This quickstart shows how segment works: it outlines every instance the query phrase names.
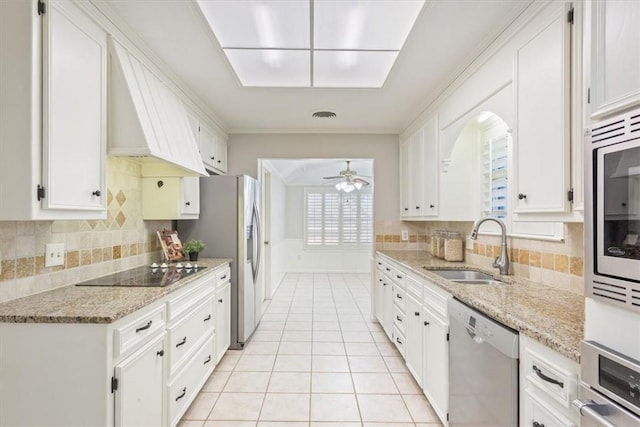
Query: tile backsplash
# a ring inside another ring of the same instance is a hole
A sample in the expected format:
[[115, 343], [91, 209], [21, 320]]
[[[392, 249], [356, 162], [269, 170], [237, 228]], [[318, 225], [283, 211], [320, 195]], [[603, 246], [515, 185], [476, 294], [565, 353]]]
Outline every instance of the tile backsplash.
[[[512, 263], [514, 275], [582, 295], [584, 294], [583, 264], [583, 223], [566, 223], [563, 241], [552, 241], [515, 237], [508, 238], [509, 257]], [[430, 250], [431, 233], [435, 230], [459, 231], [463, 236], [469, 236], [473, 226], [473, 222], [423, 222], [377, 221], [375, 225], [376, 241], [376, 250]], [[499, 254], [501, 241], [499, 236], [487, 235], [479, 235], [472, 248], [466, 248], [465, 261], [491, 270], [493, 261]], [[407, 230], [409, 234], [409, 241], [401, 241], [401, 230]]]
[[[107, 220], [49, 221], [0, 221], [0, 250], [2, 270], [0, 274], [0, 302], [6, 301], [145, 264], [160, 257], [160, 248], [156, 234], [157, 230], [170, 227], [171, 221], [142, 221], [141, 190], [142, 186], [140, 165], [130, 158], [108, 158]], [[44, 267], [44, 251], [46, 243], [65, 243], [65, 265], [56, 267]]]

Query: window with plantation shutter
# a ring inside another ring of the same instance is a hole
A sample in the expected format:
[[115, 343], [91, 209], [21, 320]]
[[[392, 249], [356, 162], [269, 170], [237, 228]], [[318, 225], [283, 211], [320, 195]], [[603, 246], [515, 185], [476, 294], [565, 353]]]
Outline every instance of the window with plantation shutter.
[[344, 193], [322, 187], [320, 188], [305, 188], [305, 246], [309, 248], [345, 248], [371, 244], [373, 231], [373, 198], [371, 192], [366, 190], [349, 193]]

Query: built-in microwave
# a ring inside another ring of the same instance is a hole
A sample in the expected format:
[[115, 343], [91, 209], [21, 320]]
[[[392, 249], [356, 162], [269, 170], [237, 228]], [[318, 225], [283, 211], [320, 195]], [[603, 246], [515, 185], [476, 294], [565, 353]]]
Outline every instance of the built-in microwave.
[[640, 311], [640, 108], [594, 125], [587, 131], [585, 151], [585, 283], [587, 296]]

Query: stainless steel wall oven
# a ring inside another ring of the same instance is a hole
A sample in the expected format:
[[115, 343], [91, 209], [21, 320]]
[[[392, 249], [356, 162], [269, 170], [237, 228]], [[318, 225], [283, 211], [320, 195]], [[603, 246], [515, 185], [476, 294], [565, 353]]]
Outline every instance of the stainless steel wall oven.
[[585, 151], [585, 266], [586, 291], [588, 296], [640, 312], [640, 108], [592, 126], [587, 132]]

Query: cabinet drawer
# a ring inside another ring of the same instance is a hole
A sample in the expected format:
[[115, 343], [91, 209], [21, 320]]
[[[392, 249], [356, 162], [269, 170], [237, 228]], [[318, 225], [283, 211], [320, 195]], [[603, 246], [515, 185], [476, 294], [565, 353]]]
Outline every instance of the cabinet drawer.
[[404, 290], [406, 289], [406, 275], [404, 272], [393, 266], [389, 267], [391, 268], [390, 276], [394, 283]]
[[442, 317], [448, 320], [448, 300], [450, 297], [450, 295], [446, 294], [434, 285], [429, 283], [428, 283], [423, 286], [423, 299], [424, 303], [430, 307], [431, 309]]
[[405, 343], [406, 339], [404, 334], [398, 329], [394, 323], [394, 326], [392, 336], [392, 340], [395, 345], [402, 356], [404, 359], [405, 355]]
[[404, 313], [405, 312], [406, 300], [406, 296], [405, 292], [396, 285], [394, 284], [393, 289], [392, 287], [394, 305], [397, 306], [400, 311]]
[[394, 327], [396, 327], [402, 334], [406, 334], [405, 325], [405, 317], [406, 317], [404, 312], [400, 311], [397, 307], [398, 306], [394, 306], [393, 309], [393, 321]]
[[216, 286], [219, 286], [230, 280], [231, 272], [230, 268], [228, 265], [216, 274]]
[[203, 338], [213, 332], [214, 328], [214, 297], [210, 296], [189, 314], [168, 329], [169, 337], [169, 356], [170, 376], [182, 364], [196, 346], [201, 343]]
[[525, 418], [521, 424], [527, 426], [562, 427], [578, 427], [575, 423], [553, 408], [549, 402], [545, 402], [545, 398], [539, 395], [534, 391], [530, 389], [527, 389], [524, 396], [525, 400], [526, 414]]
[[423, 296], [423, 284], [417, 280], [411, 277], [407, 276], [405, 278], [405, 282], [407, 294], [414, 296], [417, 300], [422, 300]]
[[213, 370], [214, 366], [214, 338], [212, 334], [204, 343], [185, 367], [169, 385], [167, 389], [167, 398], [168, 418], [170, 426], [175, 426], [191, 403]]
[[199, 283], [192, 284], [186, 292], [181, 293], [167, 301], [167, 306], [168, 322], [172, 321], [180, 317], [192, 309], [194, 304], [196, 304], [209, 294], [213, 294], [215, 291], [214, 282], [215, 284], [215, 274], [209, 274], [202, 278], [201, 278]]
[[123, 355], [138, 347], [146, 342], [158, 332], [164, 330], [165, 324], [165, 318], [166, 314], [164, 304], [136, 318], [121, 327], [114, 329], [114, 357], [118, 357]]
[[560, 404], [565, 408], [571, 408], [571, 404], [577, 395], [577, 375], [555, 364], [532, 349], [527, 348], [525, 352], [525, 374], [527, 381], [541, 391], [544, 395], [548, 396]]

